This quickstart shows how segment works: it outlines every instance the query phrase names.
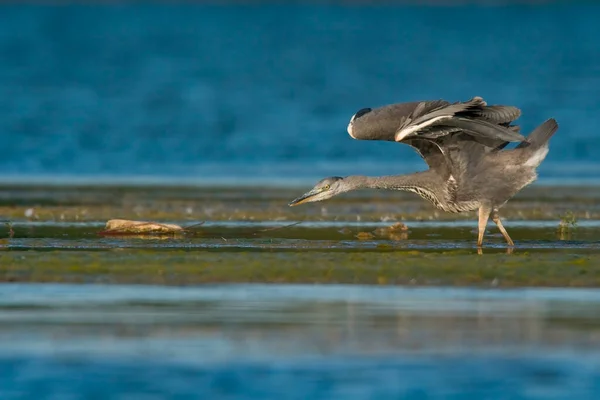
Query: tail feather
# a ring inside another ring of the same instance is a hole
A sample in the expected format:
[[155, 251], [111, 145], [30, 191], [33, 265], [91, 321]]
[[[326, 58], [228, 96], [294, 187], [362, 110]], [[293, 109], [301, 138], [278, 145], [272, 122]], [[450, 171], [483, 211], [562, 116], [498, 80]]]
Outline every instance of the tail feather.
[[527, 148], [533, 151], [537, 150], [546, 145], [550, 139], [558, 129], [558, 123], [554, 118], [550, 118], [540, 125], [530, 133], [526, 140], [517, 146], [517, 148]]
[[539, 126], [528, 136], [526, 141], [521, 143], [516, 149], [520, 148], [523, 165], [530, 167], [537, 168], [545, 158], [549, 150], [548, 142], [558, 128], [557, 122], [553, 119], [549, 119]]

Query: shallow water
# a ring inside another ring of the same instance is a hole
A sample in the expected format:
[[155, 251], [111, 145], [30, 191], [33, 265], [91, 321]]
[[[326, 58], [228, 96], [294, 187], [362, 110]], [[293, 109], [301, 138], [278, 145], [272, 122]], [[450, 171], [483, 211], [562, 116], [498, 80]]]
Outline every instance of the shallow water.
[[105, 228], [102, 222], [16, 222], [12, 224], [13, 236], [0, 241], [0, 275], [5, 282], [56, 282], [181, 285], [258, 282], [279, 283], [345, 283], [387, 285], [510, 287], [521, 286], [600, 287], [600, 225], [597, 220], [589, 220], [566, 232], [557, 231], [557, 224], [543, 221], [517, 221], [508, 228], [516, 242], [515, 248], [509, 248], [500, 234], [489, 229], [483, 250], [475, 247], [474, 221], [439, 222], [407, 222], [408, 230], [391, 232], [387, 229], [391, 223], [347, 223], [321, 221], [290, 226], [289, 221], [255, 223], [244, 221], [208, 222], [182, 234], [105, 236], [99, 233]]
[[[440, 398], [596, 398], [600, 390], [600, 292], [600, 229], [597, 188], [537, 187], [522, 193], [504, 214], [512, 217], [504, 222], [517, 244], [511, 251], [490, 223], [482, 255], [475, 249], [475, 218], [437, 214], [419, 200], [399, 194], [355, 194], [328, 204], [291, 209], [285, 203], [303, 188], [199, 188], [10, 185], [0, 188], [1, 210], [11, 222], [0, 227], [0, 280], [13, 283], [0, 286], [0, 399], [169, 398], [236, 398], [289, 399]], [[155, 219], [191, 228], [186, 233], [168, 236], [101, 236], [107, 218]], [[578, 226], [563, 233], [558, 230], [560, 216], [571, 209]], [[406, 231], [390, 232], [384, 229], [403, 220]], [[359, 233], [373, 235], [361, 241]]]
[[[462, 248], [475, 250], [476, 221], [412, 221], [406, 223], [406, 231], [386, 231], [392, 224], [384, 222], [374, 223], [322, 221], [284, 221], [277, 222], [219, 221], [207, 222], [173, 221], [161, 221], [191, 227], [189, 233], [158, 235], [101, 235], [105, 227], [105, 222], [20, 222], [11, 224], [15, 233], [12, 238], [0, 244], [0, 248], [15, 250], [54, 250], [69, 249], [78, 250], [128, 248], [145, 249], [200, 249], [225, 250], [239, 248], [261, 250], [277, 249], [286, 250], [313, 249], [317, 250], [342, 249], [362, 251], [377, 246], [388, 246], [389, 250], [430, 249], [439, 251]], [[597, 249], [600, 253], [600, 220], [581, 221], [569, 236], [558, 231], [558, 223], [553, 221], [511, 221], [509, 230], [517, 241], [516, 251], [551, 249], [557, 251], [564, 249]], [[506, 248], [505, 240], [490, 224], [487, 237], [487, 248]], [[360, 235], [366, 233], [370, 235], [364, 239]]]
[[461, 289], [377, 288], [364, 286], [216, 285], [186, 288], [141, 286], [51, 285], [5, 285], [0, 298], [0, 395], [3, 399], [34, 398], [241, 398], [289, 399], [440, 398], [595, 398], [599, 390], [600, 298], [596, 290], [550, 289], [489, 290]]
[[[534, 186], [522, 192], [502, 210], [505, 225], [517, 245], [509, 249], [494, 225], [489, 223], [482, 252], [475, 247], [476, 221], [475, 214], [441, 214], [416, 196], [403, 193], [365, 191], [337, 198], [329, 202], [290, 208], [286, 203], [306, 189], [299, 187], [182, 187], [97, 185], [43, 186], [20, 184], [0, 187], [0, 209], [11, 221], [0, 229], [0, 276], [4, 281], [29, 282], [142, 283], [175, 285], [225, 282], [316, 283], [356, 283], [386, 285], [466, 285], [507, 287], [520, 286], [600, 286], [600, 194], [598, 187]], [[116, 236], [102, 235], [106, 219], [123, 218], [178, 224], [188, 230], [179, 234], [155, 236], [134, 235]], [[559, 227], [566, 215], [573, 219], [575, 226]], [[400, 222], [405, 223], [406, 230], [391, 231], [389, 227]]]

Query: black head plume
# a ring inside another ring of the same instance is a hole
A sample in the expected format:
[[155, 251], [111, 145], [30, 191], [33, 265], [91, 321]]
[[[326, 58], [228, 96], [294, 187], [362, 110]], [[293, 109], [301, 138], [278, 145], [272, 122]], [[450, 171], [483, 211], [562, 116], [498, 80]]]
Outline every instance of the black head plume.
[[368, 113], [372, 111], [372, 108], [363, 108], [361, 109], [355, 113], [353, 120], [355, 120]]

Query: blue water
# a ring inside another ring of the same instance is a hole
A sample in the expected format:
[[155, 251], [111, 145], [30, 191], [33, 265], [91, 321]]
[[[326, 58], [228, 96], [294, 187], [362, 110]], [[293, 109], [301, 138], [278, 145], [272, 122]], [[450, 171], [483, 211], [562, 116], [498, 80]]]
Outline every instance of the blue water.
[[350, 117], [358, 108], [419, 99], [465, 100], [479, 94], [492, 103], [515, 104], [523, 109], [521, 124], [526, 133], [547, 118], [556, 117], [562, 126], [540, 171], [541, 179], [599, 178], [600, 171], [598, 139], [600, 103], [600, 5], [589, 2], [548, 3], [539, 5], [429, 7], [425, 6], [289, 5], [233, 6], [184, 5], [42, 6], [2, 6], [0, 13], [0, 137], [0, 177], [24, 179], [39, 176], [100, 178], [147, 177], [202, 180], [236, 179], [244, 181], [276, 178], [313, 179], [326, 175], [403, 173], [425, 167], [411, 149], [397, 144], [352, 141], [344, 130]]
[[24, 399], [353, 399], [597, 399], [600, 388], [599, 292], [594, 290], [545, 289], [507, 290], [388, 288], [353, 286], [228, 285], [178, 288], [174, 287], [26, 284], [3, 287], [0, 298], [0, 396], [3, 400]]

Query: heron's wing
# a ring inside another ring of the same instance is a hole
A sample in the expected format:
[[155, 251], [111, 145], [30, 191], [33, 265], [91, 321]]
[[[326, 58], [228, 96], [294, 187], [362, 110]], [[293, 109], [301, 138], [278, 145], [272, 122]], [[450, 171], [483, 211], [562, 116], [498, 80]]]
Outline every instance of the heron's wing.
[[438, 118], [451, 118], [459, 113], [463, 113], [482, 108], [487, 105], [481, 97], [475, 97], [466, 102], [458, 102], [451, 104], [446, 102], [441, 104], [437, 107], [426, 107], [428, 102], [421, 102], [415, 106], [411, 114], [406, 115], [398, 127], [398, 132], [408, 128], [425, 127], [434, 124]]
[[458, 132], [462, 132], [466, 134], [463, 140], [474, 140], [485, 144], [490, 141], [515, 142], [521, 142], [526, 139], [517, 131], [503, 125], [497, 124], [481, 119], [471, 119], [459, 117], [453, 117], [448, 119], [438, 126], [430, 126], [426, 129], [422, 129], [407, 136], [408, 137], [419, 137], [427, 139], [436, 139], [449, 133]]
[[401, 143], [403, 143], [412, 147], [428, 165], [430, 169], [437, 171], [442, 176], [447, 176], [450, 170], [449, 168], [448, 162], [440, 146], [433, 141], [426, 139], [407, 139]]
[[450, 103], [444, 100], [434, 100], [432, 101], [421, 101], [391, 104], [374, 109], [372, 111], [361, 117], [360, 121], [368, 120], [367, 129], [364, 128], [359, 131], [349, 132], [352, 139], [361, 140], [396, 141], [395, 134], [398, 126], [408, 119], [411, 120], [417, 117], [450, 105]]
[[[475, 159], [490, 151], [497, 151], [503, 148], [511, 142], [524, 140], [519, 127], [510, 124], [522, 114], [517, 107], [497, 105], [488, 106], [482, 98], [476, 97], [467, 102], [451, 104], [443, 100], [432, 102], [422, 102], [410, 103], [411, 112], [402, 116], [400, 120], [400, 127], [395, 136], [396, 141], [407, 144], [414, 148], [431, 169], [435, 169], [444, 175], [449, 174], [454, 164], [462, 164], [470, 159]], [[403, 128], [414, 131], [398, 141], [398, 133], [402, 133]], [[423, 127], [413, 128], [421, 124]], [[439, 118], [439, 122], [432, 121]]]
[[466, 102], [443, 105], [433, 109], [428, 107], [423, 103], [416, 106], [411, 114], [400, 118], [398, 127], [395, 134], [395, 140], [399, 142], [409, 138], [435, 139], [446, 134], [450, 128], [456, 128], [472, 136], [476, 139], [480, 138], [484, 141], [491, 139], [511, 142], [524, 141], [524, 137], [514, 130], [507, 129], [507, 125], [520, 115], [520, 110], [512, 106], [488, 106], [482, 98], [476, 97]]
[[437, 140], [432, 140], [420, 138], [414, 139], [407, 139], [401, 142], [409, 145], [414, 148], [427, 164], [431, 170], [435, 171], [444, 180], [448, 179], [452, 176], [459, 181], [463, 178], [474, 165], [478, 165], [483, 156], [493, 149], [475, 141], [465, 141], [460, 138], [463, 133], [457, 132], [445, 136]]
[[381, 108], [389, 110], [397, 117], [404, 120], [413, 120], [452, 105], [448, 101], [440, 99], [437, 100], [409, 102], [392, 104]]
[[[406, 124], [421, 124], [436, 118], [443, 117], [461, 117], [475, 119], [482, 119], [497, 124], [506, 124], [512, 122], [520, 117], [521, 111], [517, 107], [502, 105], [494, 105], [490, 106], [480, 97], [475, 97], [465, 102], [456, 102], [451, 104], [445, 101], [425, 102], [415, 105], [412, 113], [408, 117]], [[404, 128], [400, 124], [399, 129]]]
[[[441, 126], [437, 129], [437, 133], [443, 132], [443, 134], [436, 134], [436, 138], [428, 138], [424, 135], [410, 139], [405, 139], [400, 142], [409, 145], [420, 155], [430, 168], [437, 171], [443, 176], [449, 176], [452, 171], [459, 175], [467, 169], [469, 165], [477, 164], [481, 157], [488, 153], [499, 151], [510, 143], [499, 139], [480, 137], [476, 139], [459, 128], [448, 126]], [[509, 126], [505, 129], [519, 133], [520, 127], [518, 126]]]
[[520, 117], [521, 113], [520, 109], [516, 107], [512, 106], [496, 105], [486, 106], [481, 109], [476, 109], [472, 111], [472, 116], [480, 117], [492, 122], [499, 124], [508, 124], [514, 121]]
[[451, 103], [445, 100], [423, 101], [392, 104], [375, 109], [362, 117], [362, 121], [368, 120], [367, 128], [349, 134], [356, 140], [374, 140], [395, 141], [407, 144], [414, 148], [417, 152], [432, 169], [449, 172], [448, 159], [444, 148], [458, 143], [471, 142], [477, 144], [476, 149], [490, 151], [504, 147], [508, 142], [524, 140], [517, 127], [510, 126], [511, 122], [520, 116], [520, 111], [517, 107], [496, 105], [490, 107], [481, 97], [476, 97], [466, 102]]

